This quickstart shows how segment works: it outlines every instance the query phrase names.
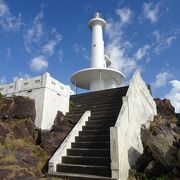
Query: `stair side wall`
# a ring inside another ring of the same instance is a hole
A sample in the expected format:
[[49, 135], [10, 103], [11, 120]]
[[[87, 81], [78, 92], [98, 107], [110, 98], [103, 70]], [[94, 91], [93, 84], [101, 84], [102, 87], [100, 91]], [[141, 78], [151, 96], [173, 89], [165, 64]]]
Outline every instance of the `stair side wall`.
[[75, 137], [79, 135], [79, 131], [82, 131], [82, 128], [85, 124], [87, 120], [88, 122], [88, 118], [91, 116], [91, 112], [89, 111], [85, 111], [81, 118], [80, 119], [67, 136], [59, 147], [49, 161], [48, 166], [48, 173], [52, 173], [56, 172], [57, 164], [61, 163], [62, 161], [62, 156], [66, 156], [67, 154], [67, 149], [71, 148], [71, 143], [74, 142], [75, 142]]
[[111, 161], [112, 177], [124, 180], [128, 178], [128, 172], [131, 166], [143, 152], [143, 148], [141, 140], [140, 132], [142, 125], [149, 127], [150, 123], [153, 119], [153, 116], [157, 114], [156, 104], [155, 103], [146, 85], [142, 79], [140, 75], [140, 71], [137, 69], [131, 80], [129, 88], [125, 97], [123, 97], [123, 104], [117, 119], [115, 126], [110, 128], [110, 135], [111, 157]]

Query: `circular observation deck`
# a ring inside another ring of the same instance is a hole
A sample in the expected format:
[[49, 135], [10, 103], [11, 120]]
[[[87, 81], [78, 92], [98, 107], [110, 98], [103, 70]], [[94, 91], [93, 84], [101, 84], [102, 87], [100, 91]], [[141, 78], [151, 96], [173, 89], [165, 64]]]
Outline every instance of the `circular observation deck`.
[[71, 83], [80, 88], [90, 90], [90, 82], [94, 79], [100, 79], [100, 78], [104, 80], [104, 81], [113, 80], [118, 84], [121, 85], [124, 79], [124, 74], [119, 71], [113, 69], [107, 68], [88, 68], [79, 71], [73, 74], [71, 78]]

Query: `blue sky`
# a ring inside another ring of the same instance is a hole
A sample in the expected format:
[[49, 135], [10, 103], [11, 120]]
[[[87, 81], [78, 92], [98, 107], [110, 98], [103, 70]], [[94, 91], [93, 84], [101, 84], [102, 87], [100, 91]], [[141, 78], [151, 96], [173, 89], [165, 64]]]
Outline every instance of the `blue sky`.
[[39, 75], [46, 71], [61, 82], [66, 84], [70, 84], [70, 78], [73, 73], [78, 70], [89, 67], [90, 59], [91, 33], [87, 26], [88, 20], [91, 14], [97, 11], [104, 13], [107, 24], [104, 34], [105, 47], [110, 51], [112, 59], [112, 67], [122, 71], [126, 76], [126, 83], [131, 78], [134, 71], [137, 67], [141, 69], [143, 79], [152, 86], [154, 97], [165, 98], [169, 98], [175, 106], [177, 112], [180, 112], [180, 21], [179, 0], [162, 0], [158, 1], [140, 0], [133, 1], [129, 0], [85, 0], [52, 0], [31, 0], [27, 1], [9, 0], [0, 0], [0, 83], [8, 83], [20, 78], [26, 78]]

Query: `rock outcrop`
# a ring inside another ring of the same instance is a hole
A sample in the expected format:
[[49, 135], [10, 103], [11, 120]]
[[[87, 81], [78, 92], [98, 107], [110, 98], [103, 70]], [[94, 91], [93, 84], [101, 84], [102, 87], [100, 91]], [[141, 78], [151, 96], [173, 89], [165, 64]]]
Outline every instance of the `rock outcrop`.
[[66, 119], [62, 112], [58, 112], [56, 118], [55, 117], [55, 122], [51, 131], [42, 131], [41, 134], [41, 146], [47, 153], [52, 155], [62, 142], [72, 128], [72, 125], [70, 125], [69, 121]]
[[144, 152], [130, 170], [129, 173], [129, 179], [155, 179], [159, 178], [170, 179], [179, 179], [180, 177], [180, 133], [179, 129], [180, 121], [180, 115], [175, 113], [175, 110], [168, 99], [163, 99], [165, 100], [155, 99], [157, 105], [158, 115], [154, 117], [154, 121], [151, 124], [150, 129], [146, 129], [142, 126], [141, 132], [141, 136], [144, 148]]
[[38, 145], [36, 144], [37, 138], [35, 134], [39, 131], [34, 127], [35, 113], [35, 105], [34, 100], [24, 97], [14, 97], [7, 98], [1, 98], [0, 101], [0, 179], [8, 180], [30, 179], [28, 180], [35, 179], [40, 179], [43, 175], [42, 170], [49, 157], [47, 153]]
[[55, 121], [55, 123], [51, 131], [41, 131], [34, 126], [34, 122], [36, 114], [35, 107], [35, 103], [32, 99], [24, 97], [19, 96], [9, 97], [0, 97], [0, 180], [16, 180], [25, 179], [32, 180], [44, 178], [46, 170], [46, 166], [49, 159], [64, 139], [72, 127], [61, 112], [58, 112]]
[[7, 119], [13, 118], [17, 119], [21, 119], [30, 118], [33, 122], [35, 119], [36, 113], [35, 108], [35, 104], [34, 100], [31, 99], [27, 97], [17, 96], [19, 97], [13, 96], [15, 97], [5, 98], [1, 98], [0, 101], [0, 119], [6, 120]]

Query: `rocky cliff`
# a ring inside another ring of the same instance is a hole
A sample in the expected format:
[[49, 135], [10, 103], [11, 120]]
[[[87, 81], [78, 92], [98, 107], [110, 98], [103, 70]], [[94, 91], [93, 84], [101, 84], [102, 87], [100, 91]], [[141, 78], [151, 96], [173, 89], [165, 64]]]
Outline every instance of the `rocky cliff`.
[[3, 180], [27, 180], [44, 179], [44, 174], [46, 170], [48, 160], [52, 155], [72, 127], [69, 122], [65, 120], [62, 113], [58, 112], [54, 125], [51, 131], [41, 131], [35, 128], [34, 123], [36, 113], [35, 112], [35, 105], [34, 100], [24, 97], [12, 97], [8, 98], [0, 96], [0, 179]]
[[142, 156], [138, 160], [129, 171], [129, 180], [133, 180], [136, 179], [140, 180], [147, 179], [168, 179], [166, 180], [180, 179], [180, 114], [176, 114], [174, 108], [171, 104], [169, 100], [165, 99], [163, 100], [155, 99], [157, 106], [158, 115], [154, 117], [154, 121], [151, 124], [149, 130], [142, 126], [141, 132], [141, 136], [144, 148], [144, 152]]

